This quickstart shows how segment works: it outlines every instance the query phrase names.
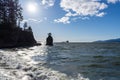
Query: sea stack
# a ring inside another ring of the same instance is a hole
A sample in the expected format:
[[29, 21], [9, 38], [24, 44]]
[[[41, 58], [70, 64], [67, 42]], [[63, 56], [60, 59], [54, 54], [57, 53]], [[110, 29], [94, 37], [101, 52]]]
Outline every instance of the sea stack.
[[50, 33], [48, 33], [48, 36], [46, 40], [46, 45], [51, 46], [53, 46], [53, 41], [52, 34]]

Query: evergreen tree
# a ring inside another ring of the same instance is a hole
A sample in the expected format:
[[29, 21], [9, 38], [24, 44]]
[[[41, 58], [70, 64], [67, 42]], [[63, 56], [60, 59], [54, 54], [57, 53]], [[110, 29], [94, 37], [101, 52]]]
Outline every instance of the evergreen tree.
[[28, 26], [27, 25], [27, 22], [25, 22], [23, 26], [24, 27], [24, 31]]
[[21, 5], [19, 4], [19, 0], [0, 0], [0, 24], [5, 24], [9, 23], [13, 25], [17, 26], [17, 22], [22, 21], [23, 20], [22, 11]]

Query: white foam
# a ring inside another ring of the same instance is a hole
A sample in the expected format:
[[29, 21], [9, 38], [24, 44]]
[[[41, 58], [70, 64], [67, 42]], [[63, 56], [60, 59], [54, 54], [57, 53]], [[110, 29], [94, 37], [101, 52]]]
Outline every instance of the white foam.
[[[2, 63], [3, 61], [8, 68], [4, 68], [6, 67], [0, 65], [0, 75], [5, 76], [3, 77], [7, 79], [10, 80], [35, 80], [35, 77], [38, 80], [88, 80], [90, 79], [86, 78], [83, 77], [79, 74], [77, 78], [75, 78], [68, 76], [64, 73], [59, 72], [49, 68], [45, 68], [45, 67], [41, 65], [45, 63], [47, 56], [47, 47], [43, 46], [39, 47], [32, 47], [28, 49], [17, 49], [17, 51], [5, 50], [0, 50], [0, 56], [2, 56], [3, 57], [1, 61]], [[38, 57], [40, 60], [38, 62], [31, 58], [34, 56], [35, 56], [38, 55]], [[35, 65], [37, 64], [40, 63], [42, 64], [39, 66]], [[1, 79], [4, 80], [3, 78]]]

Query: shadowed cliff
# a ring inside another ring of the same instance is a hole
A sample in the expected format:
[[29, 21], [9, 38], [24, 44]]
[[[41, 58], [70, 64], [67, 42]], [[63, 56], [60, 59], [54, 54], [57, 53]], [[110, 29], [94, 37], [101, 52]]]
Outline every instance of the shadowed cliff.
[[22, 28], [17, 27], [13, 27], [12, 25], [5, 23], [7, 24], [0, 24], [0, 48], [5, 48], [20, 47], [33, 46], [37, 44], [37, 43], [33, 35], [32, 29], [31, 28], [29, 29], [22, 30]]
[[23, 27], [25, 28], [24, 29], [20, 27], [20, 23], [23, 19], [22, 12], [23, 9], [19, 3], [19, 0], [1, 0], [0, 3], [0, 48], [5, 48], [20, 47], [24, 47], [29, 46], [27, 47], [37, 45], [37, 43], [33, 35], [33, 34], [32, 30], [30, 26], [28, 28], [27, 23], [26, 21]]

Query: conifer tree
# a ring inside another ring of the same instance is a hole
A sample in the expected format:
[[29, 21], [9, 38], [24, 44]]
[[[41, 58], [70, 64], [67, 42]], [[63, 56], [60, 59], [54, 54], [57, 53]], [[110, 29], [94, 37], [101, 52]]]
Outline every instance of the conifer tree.
[[25, 22], [23, 26], [24, 27], [24, 31], [28, 26], [27, 25], [27, 22]]
[[17, 26], [17, 22], [22, 21], [23, 20], [22, 11], [21, 5], [19, 4], [19, 0], [0, 0], [0, 24], [9, 24], [7, 23]]

